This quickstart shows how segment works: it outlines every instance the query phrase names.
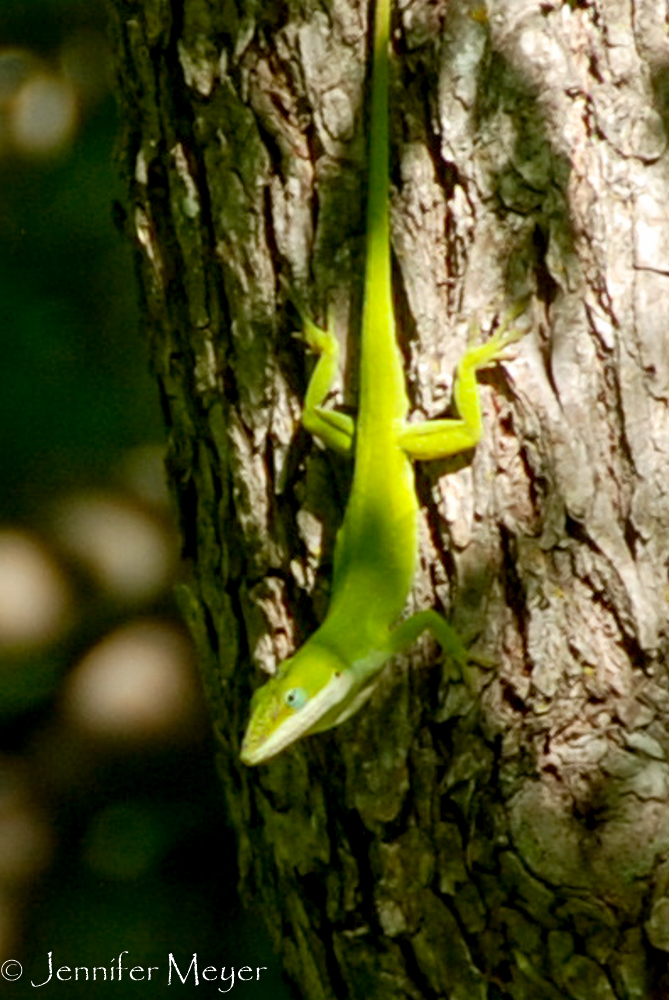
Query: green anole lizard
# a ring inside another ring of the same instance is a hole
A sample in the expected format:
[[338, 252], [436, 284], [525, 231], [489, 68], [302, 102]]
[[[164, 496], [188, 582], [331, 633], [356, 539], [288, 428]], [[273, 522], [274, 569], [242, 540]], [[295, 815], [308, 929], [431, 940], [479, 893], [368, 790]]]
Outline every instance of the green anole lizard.
[[304, 338], [319, 357], [307, 390], [302, 420], [305, 427], [331, 448], [354, 455], [354, 472], [349, 500], [336, 541], [330, 603], [323, 623], [295, 654], [282, 663], [276, 675], [256, 692], [251, 703], [251, 718], [242, 744], [241, 759], [247, 766], [265, 762], [302, 737], [331, 728], [355, 713], [370, 695], [386, 662], [411, 644], [428, 628], [449, 657], [462, 669], [469, 656], [457, 634], [436, 610], [424, 610], [398, 623], [413, 582], [418, 546], [418, 503], [411, 460], [444, 458], [476, 446], [483, 430], [476, 371], [500, 358], [507, 345], [519, 335], [503, 326], [485, 343], [469, 347], [458, 365], [455, 398], [459, 418], [408, 424], [409, 408], [402, 357], [396, 342], [392, 295], [389, 208], [389, 57], [391, 0], [376, 0], [370, 125], [366, 260], [360, 356], [360, 383], [357, 419], [324, 407], [337, 367], [337, 342], [331, 328], [323, 330], [304, 317]]

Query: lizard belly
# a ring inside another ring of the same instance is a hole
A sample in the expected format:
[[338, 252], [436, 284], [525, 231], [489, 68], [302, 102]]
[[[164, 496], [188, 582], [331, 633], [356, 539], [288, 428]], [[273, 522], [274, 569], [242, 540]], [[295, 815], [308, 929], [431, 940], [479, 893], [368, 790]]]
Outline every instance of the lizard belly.
[[[354, 479], [346, 513], [338, 535], [334, 556], [333, 605], [345, 605], [350, 613], [367, 617], [375, 630], [381, 622], [387, 628], [391, 627], [402, 612], [411, 587], [416, 566], [418, 509], [412, 465], [396, 445], [377, 449], [370, 455], [357, 455]], [[351, 607], [352, 600], [358, 608]]]

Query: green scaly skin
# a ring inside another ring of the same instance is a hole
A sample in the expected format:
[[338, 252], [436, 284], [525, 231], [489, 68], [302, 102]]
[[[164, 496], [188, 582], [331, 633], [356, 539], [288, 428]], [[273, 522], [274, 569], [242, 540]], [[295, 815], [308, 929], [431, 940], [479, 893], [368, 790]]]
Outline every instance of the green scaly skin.
[[324, 408], [337, 366], [337, 342], [331, 330], [323, 330], [304, 318], [305, 341], [320, 356], [306, 394], [303, 422], [306, 428], [335, 450], [354, 454], [354, 473], [350, 497], [336, 543], [331, 599], [324, 622], [298, 651], [281, 665], [276, 675], [256, 692], [251, 703], [251, 718], [242, 744], [241, 759], [247, 766], [265, 762], [302, 737], [331, 728], [357, 711], [370, 695], [387, 660], [411, 645], [424, 630], [430, 629], [446, 654], [462, 669], [468, 662], [466, 648], [444, 618], [434, 610], [420, 612], [398, 624], [413, 582], [417, 556], [418, 506], [412, 464], [413, 459], [439, 459], [474, 447], [483, 432], [476, 371], [496, 361], [518, 334], [503, 326], [488, 342], [470, 347], [458, 365], [455, 400], [460, 418], [408, 425], [408, 401], [402, 358], [396, 342], [392, 296], [389, 209], [389, 80], [390, 0], [376, 0], [370, 129], [366, 264], [361, 339], [359, 404], [356, 425], [349, 416]]

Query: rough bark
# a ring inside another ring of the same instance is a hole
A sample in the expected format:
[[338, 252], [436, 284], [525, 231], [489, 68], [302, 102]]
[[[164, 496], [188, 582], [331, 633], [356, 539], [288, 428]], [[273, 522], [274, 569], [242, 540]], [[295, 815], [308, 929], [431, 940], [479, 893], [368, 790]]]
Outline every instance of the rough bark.
[[368, 8], [363, 1], [109, 0], [122, 123], [121, 167], [128, 181], [129, 228], [136, 240], [139, 282], [170, 434], [168, 464], [192, 572], [180, 594], [197, 646], [220, 749], [220, 771], [230, 819], [238, 834], [242, 892], [260, 903], [290, 973], [305, 997], [583, 998], [636, 1000], [666, 995], [669, 942], [669, 768], [667, 651], [669, 483], [669, 48], [664, 0], [490, 0], [489, 5], [419, 0], [398, 10], [392, 98], [393, 226], [398, 314], [412, 400], [429, 417], [442, 412], [472, 317], [484, 324], [529, 292], [532, 328], [512, 361], [484, 378], [485, 438], [473, 456], [416, 472], [424, 509], [421, 562], [412, 604], [442, 607], [496, 668], [480, 671], [477, 697], [453, 681], [430, 643], [389, 667], [371, 704], [340, 730], [306, 741], [268, 767], [245, 771], [237, 758], [251, 690], [314, 626], [325, 610], [334, 537], [346, 495], [347, 465], [320, 450], [298, 427], [308, 363], [278, 278], [287, 275], [319, 319], [332, 301], [348, 356], [339, 400], [354, 405], [365, 182], [364, 109]]

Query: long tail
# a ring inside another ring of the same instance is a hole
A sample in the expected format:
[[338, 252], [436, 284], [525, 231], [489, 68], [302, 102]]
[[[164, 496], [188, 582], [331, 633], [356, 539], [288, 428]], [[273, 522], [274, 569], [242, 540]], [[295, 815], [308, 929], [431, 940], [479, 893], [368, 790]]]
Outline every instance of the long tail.
[[[376, 0], [370, 125], [369, 146], [370, 152], [367, 215], [367, 271], [371, 267], [377, 269], [370, 287], [390, 287], [389, 192], [389, 45], [391, 0]], [[369, 288], [371, 274], [367, 273], [366, 283]]]
[[406, 413], [406, 392], [403, 365], [396, 343], [392, 296], [389, 205], [389, 64], [391, 0], [376, 0], [369, 142], [367, 221], [367, 243], [361, 352], [360, 401], [358, 420], [358, 446], [365, 443], [365, 430], [370, 430], [370, 438], [382, 425], [390, 426], [395, 419], [402, 419]]

